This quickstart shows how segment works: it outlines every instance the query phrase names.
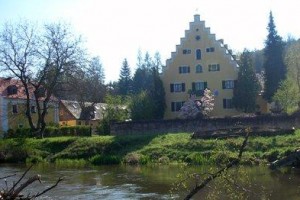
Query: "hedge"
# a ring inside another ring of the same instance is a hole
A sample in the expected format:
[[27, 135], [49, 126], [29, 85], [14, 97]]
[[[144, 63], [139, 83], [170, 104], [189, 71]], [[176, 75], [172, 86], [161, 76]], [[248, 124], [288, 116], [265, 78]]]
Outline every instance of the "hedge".
[[[49, 137], [68, 136], [91, 136], [91, 130], [90, 126], [79, 126], [61, 127], [57, 127], [47, 126], [45, 130], [43, 136], [44, 137]], [[41, 136], [36, 133], [32, 132], [30, 128], [19, 128], [15, 130], [11, 129], [10, 129], [6, 132], [5, 137], [8, 138], [34, 137], [38, 137]]]

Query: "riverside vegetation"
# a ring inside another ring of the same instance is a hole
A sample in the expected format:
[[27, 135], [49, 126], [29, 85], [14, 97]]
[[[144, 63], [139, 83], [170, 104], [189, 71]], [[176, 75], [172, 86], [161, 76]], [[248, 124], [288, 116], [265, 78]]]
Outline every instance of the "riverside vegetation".
[[[208, 139], [192, 139], [190, 133], [180, 133], [174, 134], [170, 133], [161, 135], [143, 135], [121, 136], [103, 136], [81, 137], [57, 137], [40, 139], [30, 138], [14, 138], [0, 140], [0, 163], [18, 162], [29, 163], [55, 163], [59, 165], [72, 165], [70, 166], [94, 164], [92, 165], [118, 164], [154, 164], [158, 163], [162, 164], [177, 163], [197, 165], [215, 165], [224, 164], [237, 157], [238, 151], [244, 138]], [[250, 137], [242, 159], [241, 164], [248, 165], [253, 165], [272, 162], [278, 158], [289, 154], [299, 147], [300, 139], [300, 130], [296, 130], [294, 134], [269, 137]]]

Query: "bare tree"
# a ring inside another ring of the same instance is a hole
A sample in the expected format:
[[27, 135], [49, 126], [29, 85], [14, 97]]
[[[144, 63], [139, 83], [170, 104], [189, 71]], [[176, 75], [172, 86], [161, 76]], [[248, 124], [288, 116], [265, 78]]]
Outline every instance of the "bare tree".
[[[30, 126], [32, 130], [40, 133], [42, 137], [46, 126], [45, 117], [50, 103], [53, 99], [53, 94], [64, 74], [70, 73], [79, 66], [85, 57], [84, 51], [81, 45], [82, 42], [80, 37], [75, 36], [71, 33], [70, 26], [61, 23], [53, 24], [46, 24], [40, 31], [31, 24], [22, 22], [16, 25], [6, 24], [0, 35], [0, 64], [14, 77], [20, 80], [23, 84], [26, 95], [26, 114]], [[38, 119], [36, 123], [34, 123], [30, 112], [30, 105], [34, 100], [37, 108]], [[33, 93], [29, 91], [33, 91], [34, 98], [30, 97]]]

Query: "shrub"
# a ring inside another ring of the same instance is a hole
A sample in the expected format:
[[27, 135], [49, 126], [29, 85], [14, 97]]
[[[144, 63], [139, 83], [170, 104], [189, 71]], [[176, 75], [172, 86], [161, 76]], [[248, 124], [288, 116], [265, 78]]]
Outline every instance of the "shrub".
[[120, 158], [118, 156], [112, 155], [95, 155], [97, 156], [93, 156], [90, 160], [91, 163], [95, 165], [105, 165], [116, 164], [120, 164], [121, 162]]

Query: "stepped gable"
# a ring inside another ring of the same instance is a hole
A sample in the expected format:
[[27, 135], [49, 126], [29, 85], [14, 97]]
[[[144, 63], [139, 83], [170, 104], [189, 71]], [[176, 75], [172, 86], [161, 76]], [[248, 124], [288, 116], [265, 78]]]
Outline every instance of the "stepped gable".
[[230, 63], [233, 67], [238, 68], [238, 65], [236, 61], [236, 55], [233, 54], [231, 49], [229, 49], [228, 45], [224, 43], [224, 39], [216, 39], [216, 35], [212, 33], [211, 34], [210, 28], [205, 26], [205, 21], [201, 21], [200, 19], [200, 15], [196, 14], [195, 16], [194, 14], [194, 21], [189, 23], [189, 29], [185, 31], [185, 36], [182, 38], [180, 38], [180, 44], [176, 46], [176, 50], [173, 52], [171, 52], [171, 58], [167, 59], [166, 64], [167, 68], [174, 60], [176, 56], [180, 51], [181, 50], [184, 43], [190, 38], [190, 34], [191, 34], [193, 30], [199, 31], [200, 34], [201, 32], [201, 37], [208, 37], [209, 39], [214, 41], [214, 46], [223, 53], [224, 57], [227, 57]]

